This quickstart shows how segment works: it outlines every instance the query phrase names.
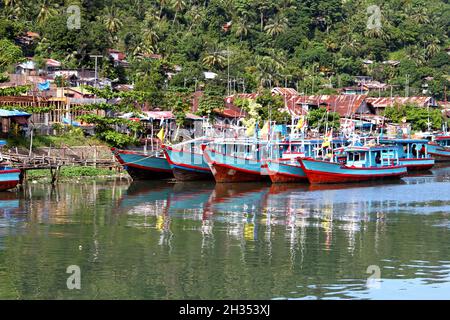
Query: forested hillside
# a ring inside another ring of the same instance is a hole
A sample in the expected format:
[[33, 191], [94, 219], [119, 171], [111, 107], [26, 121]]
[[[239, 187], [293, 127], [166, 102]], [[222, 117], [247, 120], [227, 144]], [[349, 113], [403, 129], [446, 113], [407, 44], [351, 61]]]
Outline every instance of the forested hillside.
[[[108, 47], [126, 52], [130, 68], [114, 68], [110, 60], [102, 59], [101, 75], [124, 82], [133, 83], [141, 90], [158, 90], [166, 88], [204, 86], [227, 93], [227, 79], [231, 79], [229, 91], [250, 92], [259, 88], [280, 85], [293, 87], [304, 93], [331, 93], [335, 88], [351, 85], [355, 75], [368, 75], [379, 81], [394, 85], [394, 94], [404, 94], [406, 84], [410, 87], [409, 94], [421, 95], [426, 78], [430, 95], [443, 100], [445, 86], [449, 87], [450, 57], [446, 51], [450, 46], [450, 5], [448, 0], [392, 0], [388, 1], [328, 0], [209, 0], [202, 1], [190, 0], [92, 0], [86, 1], [30, 0], [1, 0], [0, 35], [0, 68], [6, 69], [8, 65], [22, 57], [51, 58], [60, 60], [66, 68], [92, 67], [94, 62], [89, 54], [106, 54]], [[67, 7], [78, 4], [81, 8], [81, 29], [67, 29]], [[19, 45], [16, 40], [25, 30], [40, 33], [40, 39], [30, 46]], [[166, 83], [165, 75], [167, 71], [174, 70], [176, 65], [183, 68]], [[203, 71], [210, 71], [220, 74], [215, 80], [205, 81]], [[163, 55], [161, 60], [144, 58], [153, 53]], [[372, 5], [379, 5], [381, 15], [378, 25], [377, 12]], [[388, 60], [400, 61], [399, 66], [382, 62]]]

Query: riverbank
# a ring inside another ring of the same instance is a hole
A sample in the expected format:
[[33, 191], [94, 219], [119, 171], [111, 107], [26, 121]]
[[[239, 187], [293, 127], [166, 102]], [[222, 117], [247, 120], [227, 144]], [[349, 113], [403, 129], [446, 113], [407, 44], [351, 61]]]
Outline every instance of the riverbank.
[[[62, 167], [59, 173], [58, 181], [63, 182], [69, 182], [75, 179], [88, 179], [111, 178], [129, 178], [129, 176], [126, 172], [122, 171], [118, 171], [113, 169], [99, 168], [78, 166], [72, 167]], [[39, 170], [32, 170], [28, 171], [26, 177], [26, 181], [36, 181], [40, 182], [51, 181], [51, 175], [50, 170], [46, 169], [41, 169]]]

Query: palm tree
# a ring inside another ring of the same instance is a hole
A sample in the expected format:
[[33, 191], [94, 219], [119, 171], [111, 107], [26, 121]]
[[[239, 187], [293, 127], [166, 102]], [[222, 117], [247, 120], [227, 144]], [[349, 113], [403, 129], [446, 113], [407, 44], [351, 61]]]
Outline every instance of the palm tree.
[[367, 37], [372, 38], [378, 38], [384, 40], [389, 40], [390, 36], [386, 33], [382, 27], [377, 27], [368, 29], [367, 30], [365, 33]]
[[280, 71], [279, 67], [272, 57], [266, 56], [258, 56], [256, 59], [256, 70], [257, 68], [256, 76], [258, 80], [259, 86], [260, 88], [264, 88], [265, 84], [269, 83], [271, 87], [276, 77], [280, 75]]
[[37, 22], [40, 24], [44, 23], [50, 18], [58, 14], [58, 13], [57, 9], [58, 5], [51, 3], [51, 0], [40, 0], [38, 3], [38, 8], [39, 12], [37, 18]]
[[220, 51], [216, 49], [218, 48], [213, 48], [205, 55], [202, 61], [204, 65], [208, 67], [209, 68], [221, 68], [224, 66], [226, 58], [223, 51]]
[[430, 22], [428, 15], [427, 9], [425, 8], [420, 8], [415, 11], [411, 17], [411, 19], [415, 22], [419, 24], [426, 24]]
[[133, 56], [138, 59], [142, 57], [142, 55], [147, 54], [152, 54], [155, 52], [153, 47], [147, 43], [142, 42], [138, 44], [137, 44], [133, 51]]
[[264, 21], [265, 13], [269, 8], [270, 10], [271, 5], [270, 1], [264, 0], [259, 0], [257, 3], [257, 9], [259, 10], [260, 18], [260, 30], [263, 31], [264, 29]]
[[425, 50], [424, 50], [417, 46], [410, 46], [406, 48], [405, 52], [407, 57], [411, 60], [417, 65], [415, 66], [421, 66], [425, 61], [426, 55]]
[[174, 24], [177, 18], [178, 13], [185, 9], [186, 5], [186, 2], [183, 0], [173, 0], [172, 7], [175, 11], [174, 19], [173, 20], [173, 24]]
[[103, 18], [103, 22], [106, 28], [111, 35], [112, 35], [118, 32], [123, 25], [122, 19], [122, 15], [118, 8], [116, 8], [113, 4], [113, 6], [105, 8], [105, 12]]
[[240, 38], [240, 41], [242, 41], [244, 37], [246, 37], [247, 36], [249, 32], [249, 28], [248, 21], [244, 18], [239, 18], [235, 25], [234, 24], [235, 32], [236, 36]]
[[188, 15], [189, 18], [191, 23], [190, 22], [189, 32], [191, 31], [194, 26], [195, 25], [196, 25], [201, 21], [202, 21], [205, 15], [204, 9], [198, 7], [198, 6], [194, 6], [189, 10]]
[[10, 6], [13, 7], [15, 3], [15, 0], [3, 0], [3, 2], [5, 6], [6, 7]]
[[24, 14], [26, 10], [26, 6], [23, 0], [3, 0], [4, 6], [4, 17], [7, 17], [8, 19], [12, 19], [16, 20], [20, 18]]
[[137, 17], [141, 19], [144, 16], [145, 12], [144, 0], [134, 0], [133, 6], [135, 13], [136, 11]]
[[162, 17], [162, 13], [164, 8], [168, 3], [170, 1], [166, 0], [159, 0], [160, 9], [159, 16], [160, 20]]
[[147, 28], [144, 28], [142, 33], [144, 42], [154, 47], [157, 43], [159, 39], [159, 37], [157, 33], [154, 29], [150, 27], [145, 27]]
[[272, 36], [276, 36], [284, 32], [285, 32], [288, 27], [288, 20], [287, 18], [283, 16], [277, 15], [277, 16], [269, 21], [269, 23], [264, 29], [268, 35]]
[[439, 45], [440, 41], [438, 38], [434, 37], [432, 37], [426, 48], [426, 53], [429, 58], [433, 57], [435, 55], [440, 51], [440, 47]]

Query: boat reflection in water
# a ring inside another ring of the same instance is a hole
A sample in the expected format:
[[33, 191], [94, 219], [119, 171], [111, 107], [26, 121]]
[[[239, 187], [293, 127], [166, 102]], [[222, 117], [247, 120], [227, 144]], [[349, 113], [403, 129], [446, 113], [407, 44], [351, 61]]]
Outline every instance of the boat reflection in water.
[[[264, 225], [263, 238], [269, 241], [273, 232], [272, 227], [277, 226], [285, 229], [286, 235], [294, 251], [297, 244], [305, 241], [304, 227], [313, 227], [326, 233], [325, 249], [330, 251], [333, 229], [342, 229], [347, 235], [349, 249], [354, 247], [355, 232], [359, 231], [363, 223], [369, 221], [371, 212], [377, 212], [375, 219], [382, 219], [385, 213], [391, 210], [399, 210], [398, 200], [373, 199], [381, 183], [372, 182], [355, 185], [342, 184], [330, 185], [280, 184], [275, 185], [256, 183], [215, 184], [211, 182], [171, 183], [162, 182], [156, 183], [133, 182], [120, 202], [120, 211], [125, 211], [129, 215], [128, 224], [134, 227], [154, 228], [162, 232], [160, 244], [168, 244], [173, 234], [172, 226], [174, 221], [180, 220], [185, 221], [182, 228], [186, 228], [186, 220], [191, 221], [190, 228], [201, 232], [203, 236], [211, 236], [215, 227], [236, 239], [252, 241], [259, 239], [259, 229]], [[394, 188], [408, 183], [401, 181], [396, 181], [389, 184], [383, 183], [386, 188]], [[339, 221], [338, 226], [333, 225], [335, 221]]]
[[2, 240], [6, 235], [10, 234], [11, 230], [18, 222], [22, 221], [27, 217], [23, 216], [19, 216], [18, 214], [20, 211], [20, 201], [18, 196], [16, 193], [8, 192], [0, 192], [0, 248], [3, 247]]

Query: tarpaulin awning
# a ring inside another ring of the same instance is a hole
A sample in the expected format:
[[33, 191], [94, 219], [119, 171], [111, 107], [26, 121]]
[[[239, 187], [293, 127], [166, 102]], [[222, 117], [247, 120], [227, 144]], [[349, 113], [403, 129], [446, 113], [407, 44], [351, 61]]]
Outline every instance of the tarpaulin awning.
[[31, 114], [24, 112], [16, 110], [12, 110], [0, 109], [0, 117], [31, 117]]

